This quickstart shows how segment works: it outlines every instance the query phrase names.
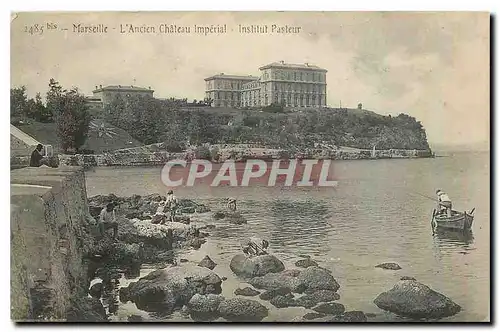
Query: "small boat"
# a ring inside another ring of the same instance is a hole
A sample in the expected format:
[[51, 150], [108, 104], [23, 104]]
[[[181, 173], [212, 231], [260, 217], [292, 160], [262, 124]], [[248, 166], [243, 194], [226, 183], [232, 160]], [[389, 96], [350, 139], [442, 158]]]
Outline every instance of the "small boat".
[[450, 218], [445, 214], [437, 214], [436, 209], [433, 210], [432, 223], [435, 228], [439, 228], [453, 230], [461, 230], [465, 231], [471, 229], [474, 217], [475, 207], [470, 212], [464, 211], [465, 212], [460, 212], [453, 210]]

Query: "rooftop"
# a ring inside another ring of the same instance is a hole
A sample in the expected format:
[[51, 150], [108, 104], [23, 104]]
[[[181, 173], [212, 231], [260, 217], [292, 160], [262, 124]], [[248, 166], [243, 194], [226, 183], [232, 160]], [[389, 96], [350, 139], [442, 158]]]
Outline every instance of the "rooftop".
[[327, 72], [327, 70], [319, 67], [318, 66], [307, 63], [303, 64], [292, 64], [286, 63], [283, 61], [279, 61], [281, 62], [274, 62], [259, 68], [261, 70], [271, 68], [277, 68], [292, 69], [313, 70], [318, 71]]
[[246, 80], [250, 81], [257, 80], [260, 78], [255, 76], [249, 75], [235, 75], [220, 73], [221, 74], [214, 75], [205, 79], [205, 82], [206, 81], [218, 78], [228, 79], [241, 80]]
[[107, 90], [122, 91], [130, 91], [155, 92], [150, 87], [148, 88], [139, 87], [131, 85], [130, 86], [126, 85], [110, 85], [103, 87], [101, 84], [98, 88], [96, 85], [96, 89], [92, 92], [99, 92]]

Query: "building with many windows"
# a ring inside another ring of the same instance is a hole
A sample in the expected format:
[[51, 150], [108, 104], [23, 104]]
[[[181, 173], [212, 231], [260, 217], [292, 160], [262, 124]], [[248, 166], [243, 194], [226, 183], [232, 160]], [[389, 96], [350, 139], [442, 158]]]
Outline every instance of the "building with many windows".
[[326, 70], [312, 64], [288, 64], [282, 61], [269, 64], [259, 68], [261, 73], [260, 77], [227, 75], [221, 74], [207, 78], [206, 98], [213, 99], [212, 107], [252, 107], [267, 106], [273, 104], [281, 104], [287, 107], [326, 107]]
[[205, 98], [211, 99], [213, 100], [212, 107], [238, 107], [241, 103], [241, 89], [246, 83], [257, 80], [259, 77], [251, 76], [226, 75], [223, 73], [212, 76], [205, 79], [206, 83], [206, 89]]
[[146, 88], [134, 86], [111, 85], [103, 87], [102, 85], [93, 90], [93, 98], [100, 98], [103, 104], [109, 103], [117, 97], [145, 96], [153, 97], [154, 90], [150, 88]]

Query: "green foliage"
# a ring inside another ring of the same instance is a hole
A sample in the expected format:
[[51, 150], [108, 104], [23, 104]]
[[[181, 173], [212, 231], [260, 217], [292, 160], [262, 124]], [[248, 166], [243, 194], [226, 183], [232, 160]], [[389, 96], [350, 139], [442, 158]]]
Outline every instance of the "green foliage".
[[49, 90], [47, 93], [47, 109], [54, 117], [57, 128], [57, 134], [60, 141], [60, 145], [63, 151], [67, 152], [71, 150], [78, 151], [80, 147], [84, 144], [87, 138], [91, 117], [88, 111], [88, 107], [84, 96], [78, 92], [76, 88], [69, 90], [65, 90], [52, 78], [49, 82]]
[[39, 122], [52, 122], [52, 115], [50, 111], [46, 108], [42, 101], [40, 93], [37, 93], [35, 98], [28, 99], [26, 92], [26, 88], [22, 86], [18, 88], [12, 88], [10, 91], [11, 115], [11, 122], [14, 123], [19, 122], [17, 121], [31, 118]]
[[137, 139], [146, 144], [160, 142], [165, 142], [168, 146], [188, 144], [199, 145], [206, 143], [219, 143], [226, 144], [249, 143], [261, 144], [270, 147], [278, 147], [296, 150], [314, 147], [316, 143], [370, 149], [375, 145], [377, 149], [399, 148], [404, 149], [428, 149], [424, 127], [415, 118], [402, 114], [396, 117], [384, 116], [372, 112], [353, 109], [306, 109], [299, 112], [285, 113], [281, 105], [270, 105], [266, 111], [216, 112], [204, 109], [195, 109], [183, 110], [173, 101], [142, 97], [134, 97], [126, 99], [117, 99], [106, 107], [106, 120], [116, 126], [125, 129]]
[[270, 113], [284, 113], [284, 106], [281, 104], [273, 103], [269, 105], [262, 108], [262, 111]]

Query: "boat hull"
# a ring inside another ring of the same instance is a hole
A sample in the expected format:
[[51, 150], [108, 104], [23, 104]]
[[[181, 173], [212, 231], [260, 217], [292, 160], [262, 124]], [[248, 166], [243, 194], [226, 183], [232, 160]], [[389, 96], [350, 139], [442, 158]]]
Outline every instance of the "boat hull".
[[434, 227], [438, 228], [454, 230], [470, 230], [472, 227], [474, 216], [472, 213], [464, 212], [460, 212], [454, 211], [451, 217], [439, 215], [434, 211], [432, 220]]

